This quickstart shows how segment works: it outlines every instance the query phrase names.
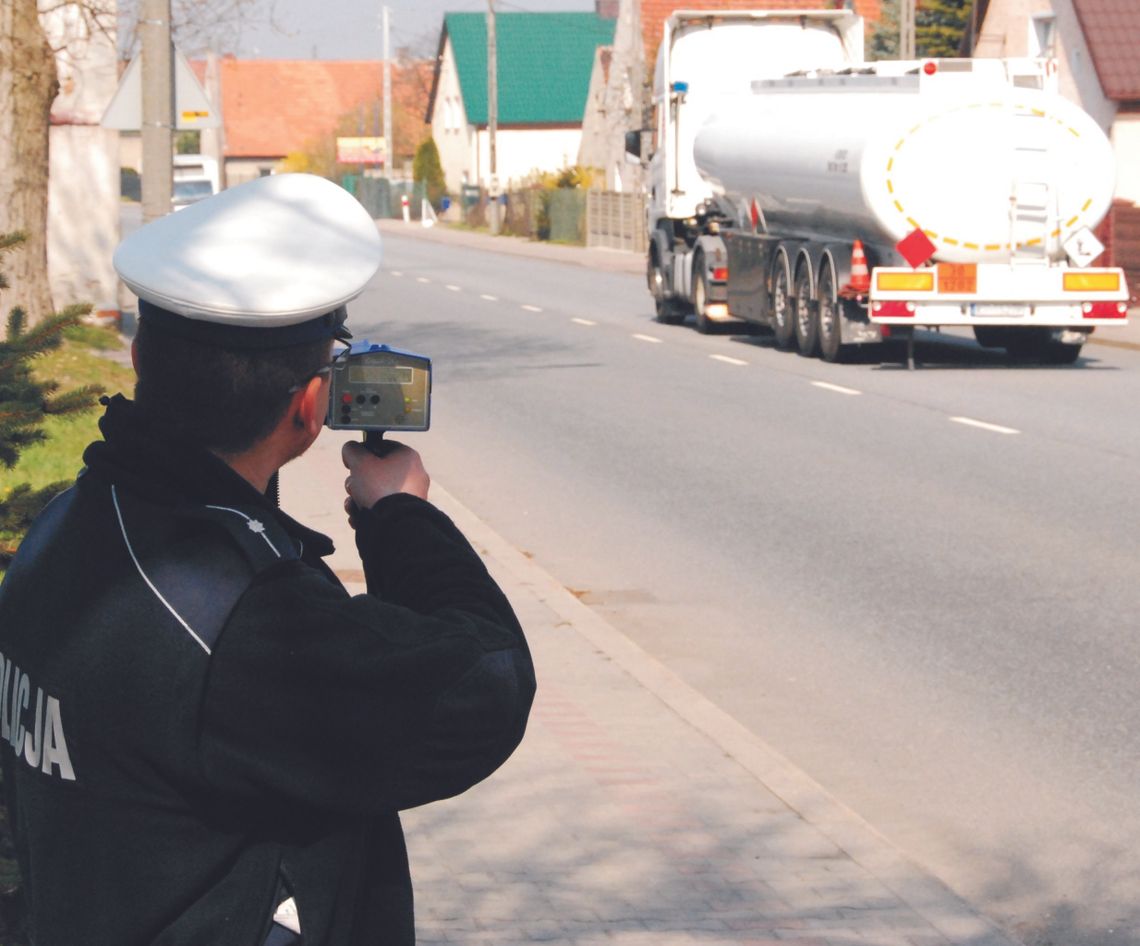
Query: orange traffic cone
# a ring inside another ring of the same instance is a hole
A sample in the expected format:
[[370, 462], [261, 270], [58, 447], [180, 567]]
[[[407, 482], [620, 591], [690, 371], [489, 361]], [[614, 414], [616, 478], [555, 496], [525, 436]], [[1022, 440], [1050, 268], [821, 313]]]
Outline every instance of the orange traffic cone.
[[850, 269], [850, 281], [847, 287], [850, 291], [860, 293], [868, 292], [871, 287], [869, 269], [861, 240], [855, 239], [852, 246]]

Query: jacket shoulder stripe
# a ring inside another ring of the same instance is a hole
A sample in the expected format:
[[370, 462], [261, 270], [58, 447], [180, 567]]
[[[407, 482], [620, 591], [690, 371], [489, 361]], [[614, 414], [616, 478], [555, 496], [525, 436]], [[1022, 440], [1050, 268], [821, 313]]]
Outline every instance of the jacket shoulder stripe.
[[152, 592], [169, 612], [209, 656], [211, 649], [160, 592], [143, 569], [133, 549], [123, 518], [116, 487], [111, 485], [111, 495], [121, 532], [128, 552], [139, 574]]

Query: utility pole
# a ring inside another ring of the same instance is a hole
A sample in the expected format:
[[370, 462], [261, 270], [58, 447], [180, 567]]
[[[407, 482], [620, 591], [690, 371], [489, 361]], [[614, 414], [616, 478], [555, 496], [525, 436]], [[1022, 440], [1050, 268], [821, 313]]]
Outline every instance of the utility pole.
[[174, 62], [171, 35], [171, 0], [142, 0], [140, 21], [142, 100], [141, 126], [142, 162], [142, 206], [144, 223], [169, 214], [172, 208], [172, 165], [174, 120]]
[[497, 74], [497, 45], [494, 0], [488, 0], [487, 28], [488, 46], [488, 73], [487, 77], [488, 97], [487, 107], [488, 112], [489, 168], [490, 177], [489, 188], [489, 221], [491, 235], [498, 235], [500, 228], [499, 184], [497, 176], [497, 163], [496, 144], [498, 101]]
[[899, 23], [900, 29], [899, 58], [903, 60], [913, 60], [916, 56], [916, 43], [915, 0], [899, 0]]
[[385, 144], [385, 169], [386, 175], [390, 180], [392, 176], [394, 156], [394, 150], [392, 137], [391, 68], [389, 18], [389, 8], [385, 5], [382, 10], [384, 67], [383, 66], [383, 132]]

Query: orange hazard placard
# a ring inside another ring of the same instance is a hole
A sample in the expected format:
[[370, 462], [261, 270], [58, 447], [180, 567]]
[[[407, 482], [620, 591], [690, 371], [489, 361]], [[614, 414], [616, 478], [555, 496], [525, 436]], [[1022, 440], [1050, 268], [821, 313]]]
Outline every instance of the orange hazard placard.
[[942, 263], [937, 265], [938, 281], [938, 292], [943, 293], [955, 293], [972, 294], [977, 292], [977, 264], [949, 263]]

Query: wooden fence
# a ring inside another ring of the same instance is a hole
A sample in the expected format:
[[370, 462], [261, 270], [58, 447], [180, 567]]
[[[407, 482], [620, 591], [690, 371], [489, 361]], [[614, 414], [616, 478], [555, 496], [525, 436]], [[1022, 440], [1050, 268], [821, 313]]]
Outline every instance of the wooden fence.
[[586, 212], [586, 246], [625, 250], [641, 254], [645, 253], [647, 246], [645, 223], [645, 203], [643, 194], [597, 191], [592, 190], [587, 193]]

